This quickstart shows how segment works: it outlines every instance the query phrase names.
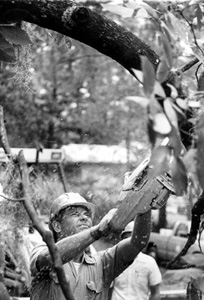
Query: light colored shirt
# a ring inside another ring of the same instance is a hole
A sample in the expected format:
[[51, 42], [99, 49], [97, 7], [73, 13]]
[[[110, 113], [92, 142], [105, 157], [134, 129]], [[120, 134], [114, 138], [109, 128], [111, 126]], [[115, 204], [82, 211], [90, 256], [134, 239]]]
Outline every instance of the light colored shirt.
[[[111, 283], [127, 266], [117, 251], [117, 245], [104, 251], [100, 251], [93, 254], [90, 252], [84, 254], [82, 262], [77, 273], [72, 261], [69, 262], [63, 265], [66, 276], [70, 284], [70, 286], [76, 300], [104, 300], [108, 299], [108, 291]], [[31, 274], [33, 278], [31, 285], [31, 300], [65, 300], [65, 298], [60, 287], [57, 276], [54, 270], [48, 271], [43, 271], [39, 272], [36, 267], [37, 256], [45, 249], [46, 245], [42, 244], [35, 247], [33, 250], [31, 257]]]
[[132, 264], [121, 274], [114, 280], [113, 285], [112, 297], [111, 300], [148, 300], [149, 296], [150, 286], [157, 285], [161, 283], [162, 279], [160, 271], [156, 262], [153, 258], [148, 255], [144, 254], [140, 252]]

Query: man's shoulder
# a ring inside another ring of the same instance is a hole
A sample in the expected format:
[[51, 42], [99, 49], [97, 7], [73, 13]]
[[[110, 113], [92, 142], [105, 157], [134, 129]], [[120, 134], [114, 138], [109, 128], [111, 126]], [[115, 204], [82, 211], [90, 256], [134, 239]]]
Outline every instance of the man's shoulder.
[[47, 249], [46, 243], [42, 242], [38, 244], [32, 249], [30, 259], [30, 265], [31, 275], [34, 276], [38, 273], [38, 270], [36, 266], [36, 263], [39, 256], [42, 252], [43, 251]]
[[143, 265], [149, 268], [149, 269], [157, 267], [157, 264], [154, 258], [149, 255], [145, 254], [141, 252], [140, 252], [136, 258], [134, 262], [137, 266], [138, 263]]
[[117, 249], [117, 245], [115, 245], [111, 247], [104, 250], [100, 250], [92, 252], [93, 253], [88, 253], [89, 257], [91, 257], [91, 259], [94, 259], [97, 264], [101, 264], [103, 265], [108, 264], [106, 265], [111, 265], [115, 260]]
[[137, 257], [138, 260], [143, 261], [148, 263], [152, 263], [153, 262], [154, 264], [155, 260], [155, 259], [149, 255], [146, 254], [142, 252], [140, 252]]

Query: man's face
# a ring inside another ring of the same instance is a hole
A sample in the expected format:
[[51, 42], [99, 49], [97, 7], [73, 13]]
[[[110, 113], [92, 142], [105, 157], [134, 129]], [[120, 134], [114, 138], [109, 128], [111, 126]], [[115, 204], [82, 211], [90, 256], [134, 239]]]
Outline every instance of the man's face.
[[69, 207], [65, 209], [62, 216], [61, 225], [61, 234], [60, 234], [62, 238], [65, 237], [78, 233], [91, 227], [92, 225], [92, 220], [91, 211], [90, 211], [84, 207], [78, 206], [72, 206], [74, 207]]

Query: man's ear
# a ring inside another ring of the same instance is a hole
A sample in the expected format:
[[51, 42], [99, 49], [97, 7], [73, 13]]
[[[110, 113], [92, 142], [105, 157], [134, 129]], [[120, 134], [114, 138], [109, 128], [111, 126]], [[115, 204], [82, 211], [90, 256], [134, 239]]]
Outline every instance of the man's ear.
[[55, 232], [59, 232], [57, 233], [61, 232], [61, 226], [60, 222], [56, 221], [58, 220], [53, 220], [52, 222], [52, 226]]

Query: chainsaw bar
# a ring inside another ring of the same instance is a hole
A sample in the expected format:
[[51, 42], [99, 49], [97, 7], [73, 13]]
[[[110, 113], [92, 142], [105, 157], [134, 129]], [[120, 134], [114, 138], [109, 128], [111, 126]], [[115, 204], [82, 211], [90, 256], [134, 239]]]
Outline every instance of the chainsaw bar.
[[166, 202], [170, 195], [175, 193], [171, 179], [169, 174], [165, 174], [154, 178], [149, 177], [148, 172], [148, 168], [149, 158], [143, 161], [133, 172], [128, 178], [123, 187], [118, 199], [118, 207], [110, 223], [112, 230], [116, 232], [123, 230], [128, 223], [134, 219], [137, 214], [144, 213], [150, 209], [158, 209], [162, 207]]

